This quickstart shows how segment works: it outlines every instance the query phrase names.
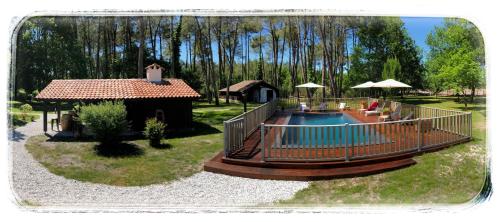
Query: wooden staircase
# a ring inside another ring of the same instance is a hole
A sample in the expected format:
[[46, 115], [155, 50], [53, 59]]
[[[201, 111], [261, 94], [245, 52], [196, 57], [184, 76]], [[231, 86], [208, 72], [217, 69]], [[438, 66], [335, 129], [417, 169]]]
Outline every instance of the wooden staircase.
[[204, 168], [205, 171], [235, 176], [258, 179], [287, 180], [296, 180], [300, 181], [321, 180], [339, 178], [343, 178], [369, 175], [402, 168], [417, 164], [414, 160], [409, 157], [387, 159], [386, 161], [368, 161], [362, 162], [358, 161], [351, 164], [327, 165], [319, 163], [315, 165], [308, 164], [286, 163], [268, 163], [253, 161], [224, 160], [222, 152], [211, 160], [205, 163]]

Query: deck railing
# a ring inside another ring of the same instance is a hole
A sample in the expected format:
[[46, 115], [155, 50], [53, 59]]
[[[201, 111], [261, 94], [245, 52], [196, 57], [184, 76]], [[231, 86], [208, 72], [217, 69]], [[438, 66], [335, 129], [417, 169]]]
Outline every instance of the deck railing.
[[274, 100], [257, 107], [254, 109], [244, 113], [224, 122], [224, 152], [226, 156], [239, 150], [243, 148], [244, 140], [254, 131], [259, 127], [259, 124], [263, 122], [274, 114], [277, 109], [278, 105], [278, 100]]
[[467, 140], [471, 138], [472, 116], [470, 112], [465, 112], [418, 106], [400, 103], [402, 107], [402, 116], [413, 114], [413, 119], [385, 122], [366, 123], [335, 125], [289, 125], [261, 124], [261, 139], [260, 144], [262, 155], [262, 161], [347, 161], [399, 153], [418, 152], [456, 143]]
[[267, 124], [263, 123], [268, 119], [279, 109], [297, 109], [300, 102], [305, 102], [315, 111], [321, 103], [325, 103], [327, 111], [337, 109], [340, 103], [343, 102], [352, 109], [359, 109], [361, 103], [370, 101], [372, 99], [365, 97], [356, 98], [314, 99], [307, 101], [303, 98], [282, 98], [267, 103], [224, 122], [224, 153], [226, 157], [244, 148], [244, 141], [258, 128], [260, 133], [253, 135], [260, 139], [260, 150], [263, 161], [348, 161], [379, 156], [411, 152], [419, 152], [464, 141], [470, 139], [472, 135], [472, 116], [470, 112], [465, 112], [426, 107], [396, 102], [394, 105], [401, 105], [401, 117], [410, 117], [406, 120], [386, 122], [363, 123], [336, 125], [289, 125]]

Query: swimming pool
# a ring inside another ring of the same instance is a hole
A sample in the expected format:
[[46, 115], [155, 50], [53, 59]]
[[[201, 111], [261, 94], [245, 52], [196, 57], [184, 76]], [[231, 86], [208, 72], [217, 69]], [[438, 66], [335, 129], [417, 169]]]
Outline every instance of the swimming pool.
[[[320, 146], [335, 147], [345, 145], [346, 140], [345, 136], [347, 130], [347, 142], [350, 144], [360, 145], [369, 144], [376, 144], [389, 142], [389, 139], [382, 135], [374, 128], [369, 125], [365, 125], [361, 127], [345, 127], [345, 123], [352, 124], [362, 123], [347, 113], [329, 113], [321, 114], [295, 113], [292, 114], [288, 123], [289, 127], [285, 129], [281, 142], [282, 142], [281, 146], [285, 145], [288, 147], [322, 147]], [[294, 126], [308, 126], [306, 127], [292, 127]]]

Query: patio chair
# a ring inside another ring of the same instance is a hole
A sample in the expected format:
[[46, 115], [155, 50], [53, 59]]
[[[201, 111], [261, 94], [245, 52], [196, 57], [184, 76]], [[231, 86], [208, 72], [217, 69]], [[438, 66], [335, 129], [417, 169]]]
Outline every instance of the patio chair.
[[319, 107], [319, 111], [326, 111], [327, 109], [327, 104], [325, 102], [321, 102], [323, 103], [320, 103]]
[[[394, 110], [389, 113], [389, 115], [382, 115], [379, 117], [379, 121], [396, 121], [401, 119], [401, 110], [402, 108], [400, 104], [395, 104], [395, 106]], [[392, 104], [391, 105], [392, 107]]]
[[414, 114], [415, 113], [411, 112], [401, 120], [409, 120], [414, 118], [414, 116], [413, 118]]
[[379, 114], [383, 113], [383, 111], [385, 107], [385, 102], [383, 102], [381, 106], [376, 106], [378, 107], [374, 110], [370, 111], [365, 111], [365, 116], [377, 115], [381, 115]]
[[60, 123], [60, 119], [58, 118], [52, 118], [51, 121], [51, 130], [54, 131], [54, 124], [56, 125], [57, 131], [60, 131], [59, 127]]
[[[414, 114], [415, 113], [411, 112], [400, 120], [404, 121], [409, 120], [415, 119], [414, 118]], [[409, 122], [404, 122], [401, 124], [406, 125], [414, 125], [415, 122], [413, 121], [407, 121]]]

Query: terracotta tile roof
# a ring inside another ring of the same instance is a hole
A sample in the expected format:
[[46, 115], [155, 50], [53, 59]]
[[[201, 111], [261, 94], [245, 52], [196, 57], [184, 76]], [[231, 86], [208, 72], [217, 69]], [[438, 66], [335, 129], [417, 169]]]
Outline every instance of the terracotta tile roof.
[[[252, 86], [261, 82], [263, 82], [263, 80], [246, 80], [232, 85], [229, 87], [229, 91], [232, 92], [234, 92], [243, 91]], [[227, 87], [220, 90], [218, 91], [222, 92], [225, 92], [227, 89]]]
[[145, 79], [80, 79], [76, 80], [54, 80], [35, 97], [41, 100], [87, 100], [110, 99], [129, 99], [152, 98], [198, 98], [201, 96], [181, 79], [164, 79], [164, 83], [158, 84], [149, 82]]

